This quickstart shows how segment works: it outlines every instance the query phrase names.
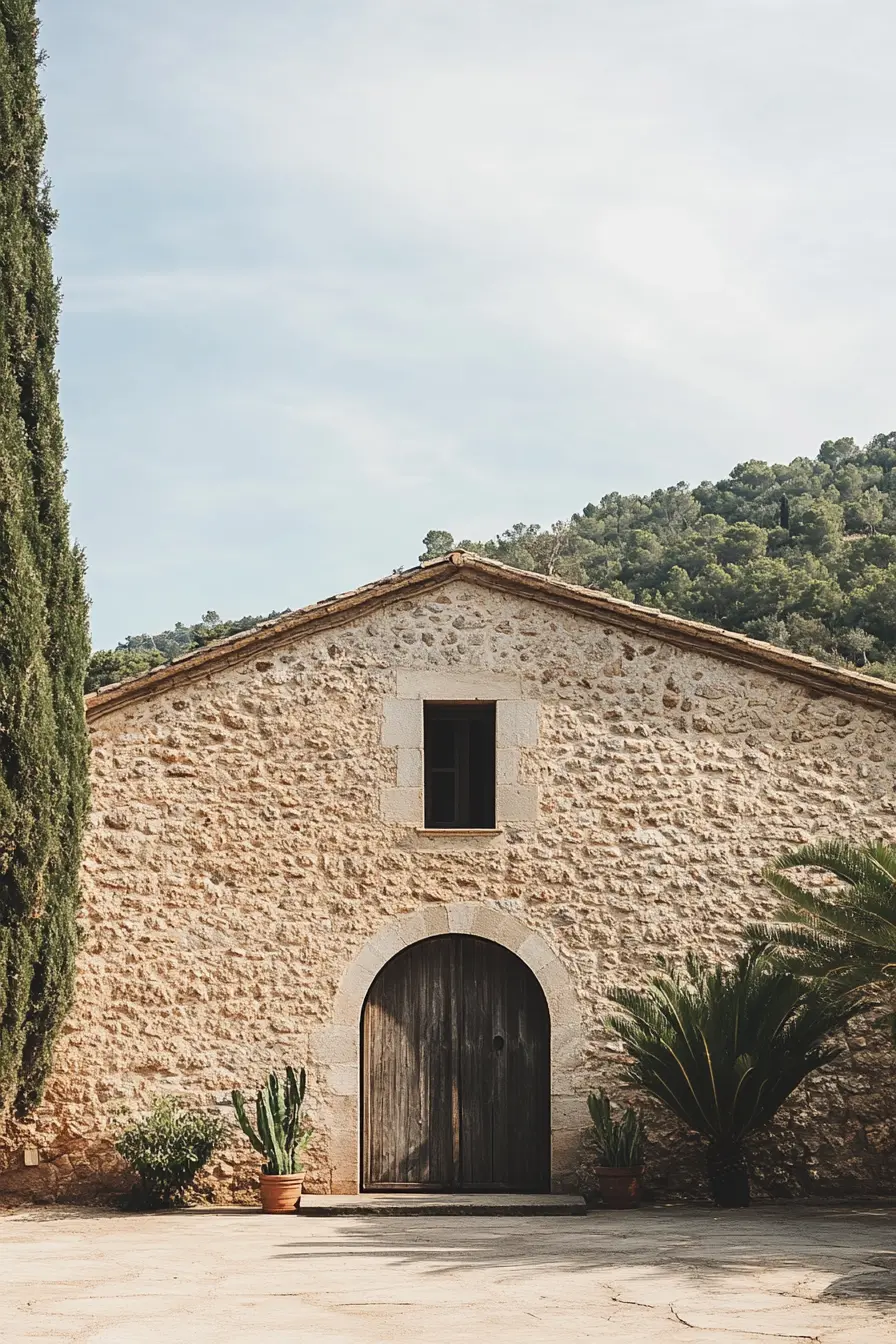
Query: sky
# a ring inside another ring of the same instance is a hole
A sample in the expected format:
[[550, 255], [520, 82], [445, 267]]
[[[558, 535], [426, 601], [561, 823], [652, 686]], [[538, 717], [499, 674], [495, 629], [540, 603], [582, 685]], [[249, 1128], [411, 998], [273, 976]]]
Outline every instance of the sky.
[[896, 169], [892, 75], [896, 9], [890, 0], [318, 0], [77, 0], [41, 0], [49, 169], [60, 219], [53, 250], [64, 296], [59, 355], [73, 532], [87, 551], [95, 646], [198, 619], [211, 607], [227, 618], [299, 606], [415, 563], [430, 527], [481, 540], [519, 521], [549, 524], [613, 490], [636, 491], [724, 476], [737, 461], [813, 455], [824, 439], [893, 431]]

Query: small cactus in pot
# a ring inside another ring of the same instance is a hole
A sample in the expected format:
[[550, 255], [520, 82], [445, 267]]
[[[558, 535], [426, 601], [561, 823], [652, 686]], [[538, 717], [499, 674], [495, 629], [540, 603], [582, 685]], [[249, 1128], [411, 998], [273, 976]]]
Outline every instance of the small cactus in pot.
[[289, 1213], [299, 1209], [302, 1189], [302, 1155], [310, 1140], [313, 1129], [302, 1119], [301, 1113], [306, 1087], [306, 1075], [303, 1067], [297, 1075], [294, 1069], [287, 1065], [284, 1085], [275, 1072], [271, 1072], [265, 1085], [257, 1092], [255, 1106], [255, 1127], [249, 1120], [243, 1095], [237, 1089], [232, 1092], [233, 1106], [240, 1126], [255, 1150], [264, 1156], [265, 1162], [261, 1170], [261, 1197], [263, 1212]]

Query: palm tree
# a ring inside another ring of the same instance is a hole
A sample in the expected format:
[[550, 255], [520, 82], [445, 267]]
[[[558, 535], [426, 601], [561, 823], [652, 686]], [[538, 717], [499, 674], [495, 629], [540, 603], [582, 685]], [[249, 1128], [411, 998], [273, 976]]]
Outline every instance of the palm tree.
[[[879, 842], [856, 845], [836, 840], [800, 847], [781, 856], [764, 873], [766, 880], [782, 899], [774, 922], [749, 927], [747, 933], [755, 945], [773, 949], [780, 962], [791, 972], [809, 981], [822, 981], [846, 993], [872, 988], [890, 995], [896, 991], [896, 847]], [[841, 880], [838, 887], [803, 887], [786, 875], [789, 870], [812, 867]], [[890, 1021], [896, 1027], [896, 1014]]]
[[711, 966], [691, 954], [681, 970], [665, 964], [644, 992], [616, 987], [609, 996], [624, 1012], [610, 1016], [609, 1025], [620, 1035], [632, 1057], [627, 1078], [654, 1096], [691, 1128], [709, 1140], [706, 1155], [710, 1185], [715, 1203], [724, 1207], [745, 1207], [749, 1202], [748, 1135], [771, 1121], [781, 1105], [808, 1074], [838, 1056], [839, 1048], [823, 1041], [859, 1010], [858, 1002], [803, 983], [759, 948], [740, 954], [731, 968]]

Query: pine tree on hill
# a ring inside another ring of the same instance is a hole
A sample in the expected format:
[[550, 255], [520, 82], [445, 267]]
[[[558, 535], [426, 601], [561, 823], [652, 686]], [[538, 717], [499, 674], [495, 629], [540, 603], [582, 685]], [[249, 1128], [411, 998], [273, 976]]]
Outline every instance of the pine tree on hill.
[[64, 487], [64, 437], [58, 405], [55, 360], [59, 295], [53, 273], [49, 238], [55, 221], [42, 166], [45, 130], [38, 80], [38, 25], [35, 0], [0, 0], [0, 1106], [25, 1114], [40, 1097], [49, 1066], [53, 1042], [72, 999], [81, 841], [88, 803], [88, 750], [82, 694], [89, 647], [82, 556], [70, 543]]

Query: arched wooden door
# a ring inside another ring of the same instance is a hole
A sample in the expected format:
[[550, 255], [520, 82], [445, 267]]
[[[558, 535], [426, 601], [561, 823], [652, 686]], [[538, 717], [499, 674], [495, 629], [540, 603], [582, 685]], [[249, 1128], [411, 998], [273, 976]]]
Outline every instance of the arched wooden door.
[[447, 934], [411, 945], [386, 964], [370, 988], [362, 1018], [362, 1188], [367, 1190], [502, 1191], [541, 1192], [550, 1189], [550, 1020], [545, 997], [534, 975], [522, 961], [500, 945], [472, 936]]

